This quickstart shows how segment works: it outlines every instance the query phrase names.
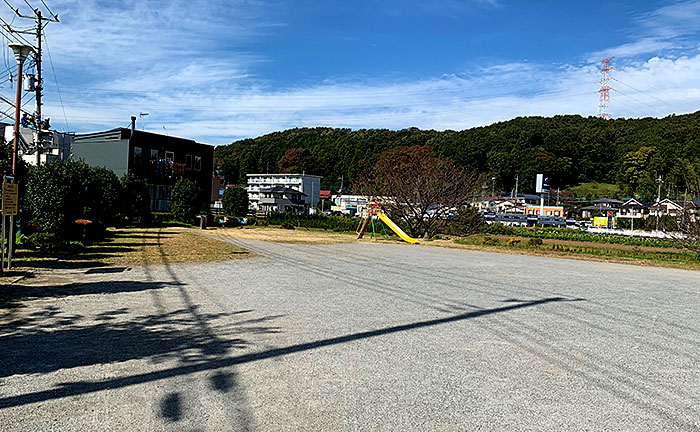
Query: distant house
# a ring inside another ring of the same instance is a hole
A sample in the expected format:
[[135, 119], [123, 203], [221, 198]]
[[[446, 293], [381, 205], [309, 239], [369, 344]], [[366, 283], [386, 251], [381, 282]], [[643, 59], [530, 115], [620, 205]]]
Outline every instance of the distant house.
[[592, 205], [581, 208], [581, 216], [584, 218], [588, 218], [592, 217], [595, 212], [601, 213], [607, 216], [612, 216], [617, 213], [618, 209], [623, 205], [623, 201], [615, 199], [603, 198], [594, 200]]
[[[42, 148], [38, 155], [37, 154], [33, 144], [37, 130], [26, 127], [20, 127], [18, 154], [24, 162], [30, 165], [44, 164], [56, 160], [62, 161], [70, 159], [71, 147], [74, 138], [74, 134], [49, 130], [42, 130]], [[9, 123], [0, 122], [0, 128], [2, 135], [7, 143], [12, 143], [14, 139], [14, 125]]]
[[258, 211], [263, 213], [276, 212], [282, 212], [286, 213], [290, 212], [301, 213], [305, 212], [305, 202], [306, 194], [295, 189], [283, 186], [276, 186], [272, 187], [259, 189], [258, 207]]
[[118, 128], [106, 131], [76, 135], [72, 147], [72, 159], [77, 160], [83, 159], [89, 166], [100, 166], [112, 170], [120, 177], [129, 172], [145, 180], [149, 188], [152, 211], [170, 211], [172, 187], [179, 178], [188, 178], [199, 186], [201, 193], [200, 198], [203, 203], [209, 204], [212, 198], [213, 146], [199, 143], [192, 140], [135, 130], [135, 117], [132, 117], [132, 128]]
[[355, 216], [363, 215], [364, 210], [367, 206], [369, 199], [367, 196], [355, 195], [336, 195], [333, 199], [334, 205], [331, 206], [331, 212], [339, 212], [346, 215]]
[[547, 205], [543, 206], [537, 205], [525, 205], [525, 214], [528, 215], [549, 216], [560, 217], [566, 217], [567, 213], [566, 208], [562, 206], [555, 206]]
[[678, 218], [683, 215], [687, 211], [693, 221], [700, 213], [700, 206], [694, 202], [690, 201], [676, 201], [667, 198], [651, 206], [649, 210], [649, 215], [659, 217], [666, 216], [670, 216]]
[[623, 203], [619, 208], [616, 215], [617, 218], [628, 219], [641, 220], [646, 219], [649, 215], [650, 210], [650, 206], [633, 198], [631, 198]]
[[285, 188], [293, 189], [301, 193], [305, 204], [315, 208], [320, 199], [320, 182], [322, 177], [318, 176], [301, 174], [247, 174], [247, 185], [246, 189], [249, 197], [250, 207], [254, 210], [260, 210], [260, 205], [263, 189], [268, 190], [279, 186]]

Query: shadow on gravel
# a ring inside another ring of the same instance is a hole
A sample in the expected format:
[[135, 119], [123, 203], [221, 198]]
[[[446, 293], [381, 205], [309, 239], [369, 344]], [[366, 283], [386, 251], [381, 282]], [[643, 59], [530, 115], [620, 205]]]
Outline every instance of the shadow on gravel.
[[[198, 331], [198, 323], [193, 322], [191, 308], [177, 310], [159, 315], [131, 316], [126, 307], [100, 313], [94, 318], [62, 313], [56, 306], [49, 306], [26, 317], [12, 321], [0, 327], [0, 378], [16, 374], [47, 373], [63, 369], [147, 358], [155, 364], [175, 357], [183, 364], [198, 363], [227, 355], [230, 350], [244, 348], [249, 344], [241, 337], [246, 334], [272, 333], [279, 332], [278, 328], [261, 324], [264, 320], [256, 320], [255, 325], [250, 325], [245, 321], [231, 323], [228, 319], [226, 326], [215, 327], [210, 324], [220, 319], [230, 317], [238, 313], [204, 314], [198, 312], [197, 321], [207, 322], [216, 338]], [[214, 385], [220, 388], [226, 388], [225, 380], [220, 378]], [[268, 317], [268, 322], [276, 317]]]
[[76, 283], [54, 286], [6, 285], [0, 286], [0, 310], [3, 304], [13, 303], [19, 300], [50, 297], [60, 297], [95, 294], [102, 294], [134, 292], [157, 289], [181, 284], [178, 282], [148, 282], [126, 281], [101, 281], [103, 282]]
[[[60, 368], [145, 357], [166, 357], [176, 355], [188, 360], [185, 364], [176, 367], [140, 374], [97, 381], [68, 382], [48, 390], [0, 398], [0, 408], [9, 407], [124, 387], [207, 371], [215, 371], [240, 364], [284, 356], [295, 353], [416, 329], [429, 327], [553, 303], [572, 301], [561, 297], [552, 297], [488, 309], [484, 309], [437, 319], [417, 322], [350, 334], [246, 354], [233, 356], [227, 355], [231, 348], [242, 348], [247, 346], [243, 339], [230, 336], [261, 332], [279, 332], [278, 328], [259, 325], [265, 320], [274, 320], [276, 316], [228, 324], [223, 328], [208, 327], [206, 332], [186, 332], [165, 328], [161, 324], [183, 320], [191, 324], [209, 322], [220, 316], [197, 313], [194, 305], [164, 316], [149, 316], [127, 322], [104, 324], [82, 328], [69, 328], [55, 331], [39, 328], [12, 333], [0, 337], [0, 353], [10, 354], [0, 365], [3, 372], [9, 365], [15, 369], [8, 374], [19, 373], [46, 372]], [[211, 377], [212, 388], [226, 393], [235, 383], [229, 377], [218, 373]], [[170, 419], [176, 418], [175, 402], [167, 394], [161, 403], [161, 415]], [[58, 310], [48, 310], [45, 315], [58, 318]], [[206, 336], [210, 329], [218, 335], [213, 338]], [[65, 317], [66, 323], [80, 317]], [[124, 314], [124, 310], [115, 310], [114, 315]], [[44, 363], [36, 365], [37, 359], [43, 359]], [[11, 351], [11, 346], [22, 347]], [[252, 322], [257, 327], [247, 327]]]

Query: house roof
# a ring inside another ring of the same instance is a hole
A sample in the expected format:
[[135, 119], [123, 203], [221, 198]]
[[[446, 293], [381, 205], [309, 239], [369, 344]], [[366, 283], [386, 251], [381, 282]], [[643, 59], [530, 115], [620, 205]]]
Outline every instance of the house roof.
[[287, 194], [298, 194], [303, 196], [307, 196], [308, 195], [304, 193], [292, 188], [281, 186], [273, 186], [275, 187], [265, 188], [261, 188], [260, 191], [262, 193], [266, 193]]
[[593, 205], [581, 208], [581, 210], [602, 211], [611, 211], [616, 209], [602, 203], [598, 203]]
[[617, 199], [605, 198], [601, 198], [593, 201], [595, 205], [596, 204], [606, 204], [604, 203], [611, 204], [623, 204], [623, 201]]

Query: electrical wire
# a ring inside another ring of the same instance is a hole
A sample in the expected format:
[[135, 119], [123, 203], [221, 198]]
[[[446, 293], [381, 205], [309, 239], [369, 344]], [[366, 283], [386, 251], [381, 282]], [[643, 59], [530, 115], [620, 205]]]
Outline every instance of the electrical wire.
[[[682, 98], [669, 93], [665, 90], [663, 90], [648, 83], [629, 77], [627, 78], [643, 86], [646, 86], [659, 93], [663, 93], [670, 97], [670, 98], [680, 102], [684, 104], [693, 112], [697, 110], [697, 106], [690, 103], [686, 100]], [[628, 84], [624, 84], [630, 87], [632, 87]]]
[[50, 61], [50, 64], [55, 83], [64, 118], [66, 128], [65, 131], [70, 130], [64, 105], [60, 88], [58, 82], [52, 58], [50, 51], [48, 40], [44, 31], [42, 30], [43, 35], [47, 53]]
[[660, 114], [664, 115], [665, 113], [657, 108], [649, 104], [621, 91], [613, 88], [612, 90], [621, 95], [627, 97], [640, 103], [650, 108]]
[[40, 0], [41, 2], [49, 13], [50, 13], [55, 20], [58, 21], [58, 16], [55, 14], [53, 12], [49, 7], [44, 0]]
[[661, 99], [653, 95], [630, 85], [618, 79], [613, 77], [611, 79], [630, 88], [631, 89], [637, 91], [637, 92], [649, 97], [653, 98], [662, 103], [673, 109], [675, 107], [667, 101]]
[[24, 0], [24, 1], [30, 9], [30, 10], [34, 11], [36, 9], [27, 1], [29, 0]]

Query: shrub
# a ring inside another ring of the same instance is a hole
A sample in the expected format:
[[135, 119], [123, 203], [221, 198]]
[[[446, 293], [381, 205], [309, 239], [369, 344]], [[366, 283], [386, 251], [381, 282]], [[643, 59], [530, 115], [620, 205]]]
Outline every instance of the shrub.
[[176, 183], [171, 193], [172, 203], [171, 207], [172, 213], [176, 220], [187, 223], [193, 223], [196, 215], [201, 208], [200, 189], [198, 185], [189, 179], [181, 178]]
[[495, 235], [515, 235], [516, 231], [513, 227], [509, 226], [499, 223], [495, 223], [491, 224], [488, 224], [486, 230], [487, 233]]
[[142, 225], [147, 224], [151, 222], [150, 197], [148, 189], [145, 181], [134, 175], [129, 173], [122, 177], [121, 182], [122, 191], [120, 213], [131, 223]]
[[482, 241], [483, 244], [486, 245], [497, 245], [499, 244], [499, 240], [497, 238], [489, 236], [485, 236]]
[[155, 225], [162, 225], [166, 223], [167, 222], [173, 221], [174, 219], [173, 213], [169, 212], [153, 212], [152, 215], [152, 220]]
[[464, 206], [459, 209], [456, 214], [448, 223], [446, 229], [446, 233], [461, 236], [466, 236], [480, 232], [481, 232], [485, 229], [485, 225], [479, 212], [474, 207], [468, 206]]
[[345, 216], [327, 216], [319, 214], [281, 213], [272, 212], [268, 215], [266, 221], [271, 225], [280, 225], [285, 222], [297, 227], [323, 229], [338, 232], [354, 232], [358, 226], [360, 218], [353, 218]]
[[225, 214], [231, 216], [244, 216], [247, 214], [249, 205], [248, 194], [246, 190], [240, 187], [229, 187], [224, 192], [222, 202]]
[[31, 234], [28, 238], [28, 244], [33, 248], [45, 252], [52, 252], [60, 248], [63, 242], [61, 241], [55, 233], [45, 232], [38, 232]]
[[528, 246], [531, 247], [537, 247], [542, 245], [543, 244], [543, 240], [540, 238], [530, 238], [528, 241]]
[[284, 229], [293, 230], [295, 229], [294, 225], [288, 222], [284, 222], [279, 226]]
[[507, 245], [510, 246], [516, 246], [520, 244], [521, 240], [522, 239], [514, 238], [509, 238], [507, 241]]
[[38, 231], [56, 234], [57, 238], [69, 237], [76, 232], [71, 229], [74, 221], [78, 219], [86, 219], [102, 224], [114, 222], [117, 216], [117, 207], [120, 199], [121, 185], [113, 172], [102, 168], [91, 168], [82, 161], [56, 161], [46, 164], [32, 167], [26, 182], [26, 208], [30, 224], [35, 224]]

